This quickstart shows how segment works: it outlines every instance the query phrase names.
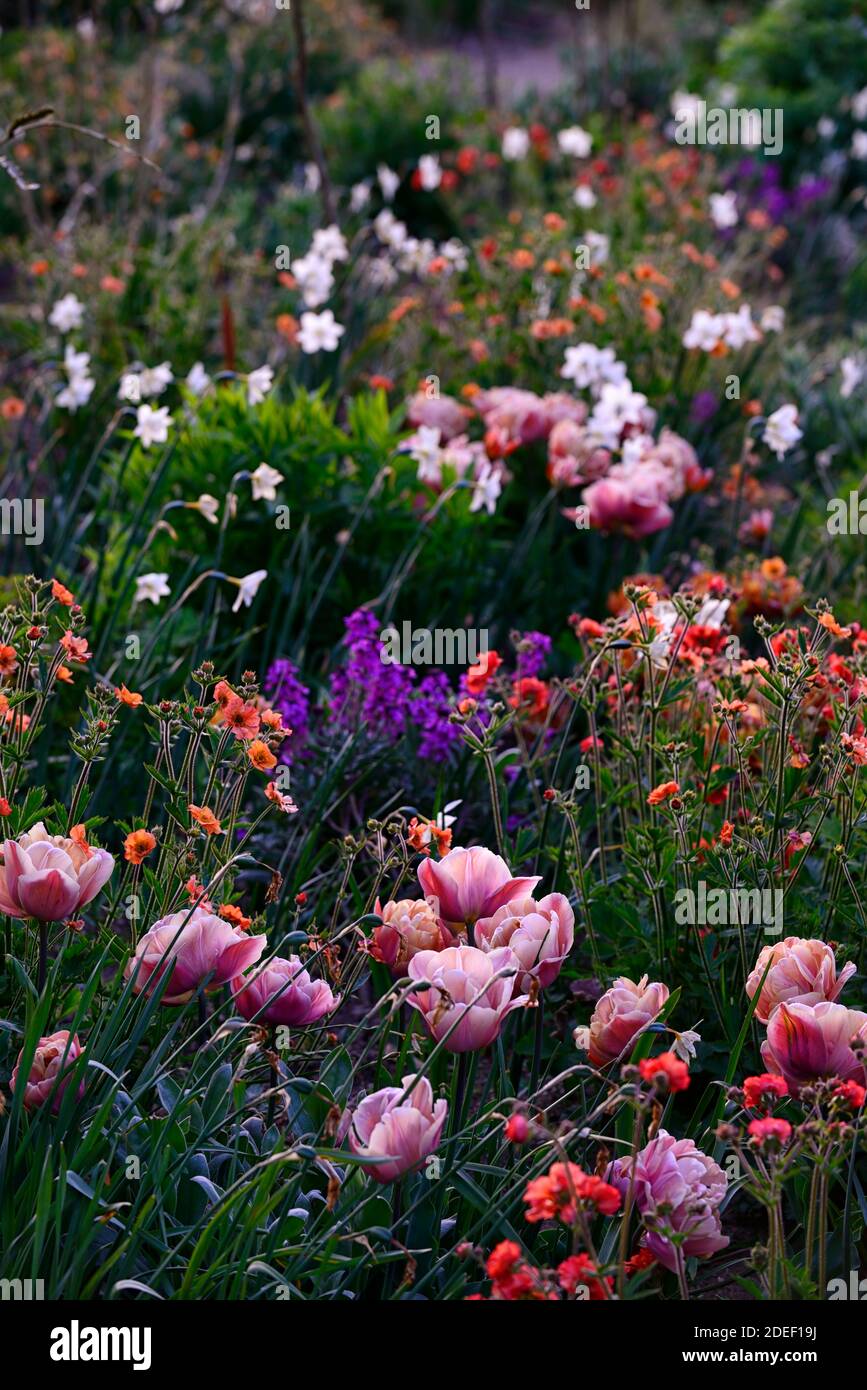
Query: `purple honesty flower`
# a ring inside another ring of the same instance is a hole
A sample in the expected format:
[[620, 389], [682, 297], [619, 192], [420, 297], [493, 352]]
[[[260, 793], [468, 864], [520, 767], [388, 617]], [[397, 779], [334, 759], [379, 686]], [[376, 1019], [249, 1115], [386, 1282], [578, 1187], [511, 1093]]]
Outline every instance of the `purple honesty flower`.
[[271, 708], [280, 714], [283, 725], [292, 730], [291, 737], [284, 739], [278, 757], [282, 763], [291, 764], [293, 757], [307, 741], [310, 699], [309, 689], [300, 681], [297, 667], [288, 659], [282, 658], [274, 661], [268, 669], [263, 690], [264, 695]]
[[538, 677], [544, 667], [551, 652], [552, 642], [550, 636], [537, 631], [529, 631], [521, 634], [516, 642], [518, 654], [516, 673], [517, 679]]

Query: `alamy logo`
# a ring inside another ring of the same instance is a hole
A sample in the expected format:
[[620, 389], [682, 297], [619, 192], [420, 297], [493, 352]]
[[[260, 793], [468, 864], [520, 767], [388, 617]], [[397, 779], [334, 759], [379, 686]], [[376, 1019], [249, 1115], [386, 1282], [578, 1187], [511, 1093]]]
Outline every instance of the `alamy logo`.
[[44, 501], [40, 499], [0, 499], [0, 535], [24, 535], [26, 545], [41, 545], [44, 537]]
[[675, 112], [675, 139], [679, 144], [724, 145], [741, 145], [752, 149], [762, 144], [765, 155], [780, 155], [783, 143], [783, 108], [767, 108], [757, 109], [708, 107], [704, 100], [699, 99], [678, 107]]
[[740, 889], [708, 888], [705, 882], [699, 881], [696, 891], [690, 888], [678, 889], [675, 895], [675, 919], [678, 925], [761, 925], [768, 936], [780, 936], [783, 924], [783, 889]]
[[44, 1299], [44, 1279], [0, 1279], [0, 1301], [38, 1301]]
[[151, 1328], [129, 1327], [81, 1327], [77, 1319], [72, 1321], [69, 1327], [55, 1327], [51, 1333], [50, 1358], [58, 1362], [72, 1362], [121, 1361], [132, 1362], [134, 1371], [150, 1369], [151, 1363]]
[[867, 1301], [867, 1279], [859, 1279], [860, 1271], [850, 1270], [848, 1282], [842, 1277], [831, 1279], [827, 1285], [828, 1297], [830, 1301], [846, 1300], [851, 1301]]
[[385, 628], [379, 635], [381, 646], [380, 655], [382, 664], [460, 666], [484, 664], [487, 670], [488, 640], [488, 629], [414, 629], [409, 621], [405, 621], [400, 632], [394, 627]]

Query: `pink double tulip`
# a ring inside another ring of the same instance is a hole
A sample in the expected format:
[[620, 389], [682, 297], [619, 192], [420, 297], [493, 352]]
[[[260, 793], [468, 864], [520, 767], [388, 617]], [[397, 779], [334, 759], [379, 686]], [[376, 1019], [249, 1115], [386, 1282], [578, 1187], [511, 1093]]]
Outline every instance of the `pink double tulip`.
[[658, 1016], [669, 997], [669, 988], [661, 982], [649, 983], [646, 974], [637, 984], [626, 977], [618, 978], [610, 989], [598, 1000], [588, 1026], [575, 1029], [575, 1040], [578, 1047], [587, 1051], [590, 1063], [598, 1068], [626, 1056], [639, 1036]]
[[408, 961], [422, 950], [441, 950], [453, 941], [452, 935], [439, 920], [432, 906], [424, 899], [415, 900], [406, 899], [387, 903], [383, 906], [377, 901], [375, 910], [382, 917], [382, 924], [374, 929], [369, 953], [376, 959], [386, 964], [396, 977], [404, 974]]
[[822, 1078], [833, 1077], [865, 1084], [864, 1052], [853, 1050], [851, 1043], [857, 1039], [867, 1049], [867, 1013], [824, 1000], [816, 1005], [797, 1002], [782, 1003], [774, 1011], [768, 1023], [767, 1036], [761, 1047], [761, 1055], [769, 1072], [781, 1074], [786, 1080], [793, 1095], [803, 1086]]
[[3, 864], [0, 868], [0, 913], [19, 918], [31, 917], [45, 922], [61, 921], [71, 917], [94, 898], [110, 878], [115, 860], [108, 852], [62, 836], [50, 836], [41, 821], [17, 840], [3, 841]]
[[433, 1038], [444, 1043], [446, 1050], [456, 1052], [472, 1051], [486, 1046], [495, 1040], [508, 1011], [527, 1003], [527, 995], [512, 998], [516, 974], [521, 972], [520, 962], [511, 948], [505, 947], [486, 953], [473, 947], [461, 945], [438, 952], [423, 950], [409, 961], [407, 972], [415, 982], [429, 981], [431, 985], [408, 996], [407, 1002], [420, 1012]]
[[388, 1183], [415, 1169], [437, 1148], [448, 1112], [447, 1102], [443, 1098], [434, 1102], [431, 1085], [425, 1077], [418, 1081], [408, 1095], [403, 1096], [415, 1078], [404, 1077], [402, 1087], [386, 1087], [365, 1098], [352, 1113], [349, 1131], [349, 1143], [353, 1153], [365, 1158], [390, 1160], [371, 1164], [365, 1169], [379, 1183]]
[[545, 989], [556, 979], [572, 947], [574, 939], [574, 913], [566, 897], [557, 892], [537, 900], [528, 895], [509, 901], [491, 916], [479, 919], [475, 925], [474, 936], [477, 947], [487, 952], [506, 946], [511, 948], [524, 970], [515, 983], [515, 991], [527, 992], [532, 979], [538, 980], [539, 986]]
[[[70, 1083], [73, 1066], [83, 1052], [77, 1035], [72, 1036], [66, 1029], [40, 1038], [31, 1065], [29, 1074], [24, 1081], [24, 1107], [31, 1111], [43, 1106], [55, 1091], [51, 1110], [57, 1114], [64, 1093]], [[17, 1059], [10, 1081], [10, 1089], [14, 1093], [19, 1085], [19, 1073], [23, 1055], [23, 1049]], [[84, 1092], [83, 1081], [78, 1090], [79, 1098]]]
[[134, 977], [135, 992], [152, 991], [167, 973], [169, 980], [161, 1000], [163, 1005], [180, 1005], [188, 1001], [203, 982], [210, 977], [208, 988], [215, 989], [254, 964], [261, 956], [267, 944], [266, 935], [250, 936], [222, 918], [198, 908], [191, 913], [182, 910], [159, 920], [139, 942], [134, 955], [126, 965], [126, 978]]
[[436, 900], [438, 915], [447, 928], [457, 935], [481, 918], [492, 916], [499, 908], [511, 900], [531, 894], [541, 877], [513, 877], [504, 859], [483, 847], [455, 847], [442, 860], [425, 859], [418, 868], [418, 878], [425, 896]]
[[286, 958], [274, 957], [250, 976], [238, 976], [232, 980], [231, 987], [237, 1009], [245, 1019], [275, 1025], [302, 1027], [309, 1025], [336, 1009], [340, 1001], [325, 980], [313, 979], [298, 956]]
[[691, 1139], [677, 1140], [662, 1129], [635, 1157], [620, 1158], [610, 1165], [605, 1178], [625, 1196], [632, 1182], [634, 1201], [645, 1229], [642, 1243], [668, 1270], [677, 1271], [678, 1245], [672, 1237], [686, 1237], [679, 1245], [683, 1257], [711, 1255], [729, 1244], [729, 1237], [722, 1235], [719, 1207], [726, 1193], [727, 1181], [725, 1173], [714, 1160], [697, 1148]]
[[[857, 971], [854, 963], [845, 964], [838, 977], [834, 952], [830, 946], [818, 939], [805, 939], [791, 936], [763, 948], [746, 983], [746, 994], [752, 999], [761, 985], [761, 992], [754, 1017], [766, 1024], [775, 1008], [784, 1002], [811, 1004], [836, 1000], [845, 983]], [[762, 986], [766, 968], [768, 972]]]

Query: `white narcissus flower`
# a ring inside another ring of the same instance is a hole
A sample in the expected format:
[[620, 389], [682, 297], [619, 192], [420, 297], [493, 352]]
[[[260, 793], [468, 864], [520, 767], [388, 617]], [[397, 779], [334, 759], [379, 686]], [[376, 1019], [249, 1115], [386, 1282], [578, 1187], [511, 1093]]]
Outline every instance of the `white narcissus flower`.
[[198, 510], [205, 520], [213, 524], [217, 524], [219, 512], [219, 500], [210, 494], [201, 494], [196, 502], [186, 504], [191, 508]]
[[337, 323], [331, 310], [326, 310], [319, 314], [308, 312], [301, 315], [298, 343], [304, 353], [311, 354], [320, 351], [334, 351], [338, 346], [339, 340], [346, 330], [341, 324]]
[[326, 301], [330, 296], [334, 287], [334, 278], [331, 267], [331, 261], [311, 249], [306, 256], [296, 259], [292, 264], [292, 272], [305, 304], [310, 308], [315, 308]]
[[723, 315], [724, 325], [723, 341], [734, 350], [740, 350], [749, 342], [755, 342], [760, 340], [760, 336], [752, 319], [751, 307], [744, 303], [736, 313], [728, 313]]
[[377, 178], [384, 200], [389, 203], [393, 200], [401, 181], [399, 176], [385, 164], [379, 164], [377, 170]]
[[573, 195], [573, 201], [579, 208], [587, 210], [592, 209], [597, 204], [597, 198], [592, 189], [587, 184], [582, 184], [575, 188]]
[[251, 605], [260, 586], [267, 577], [267, 570], [261, 569], [240, 578], [228, 577], [230, 582], [238, 586], [238, 595], [232, 606], [232, 612], [238, 612], [242, 605], [247, 607]]
[[592, 147], [592, 138], [589, 133], [579, 126], [574, 126], [559, 131], [557, 137], [558, 145], [562, 153], [579, 158], [585, 158], [590, 154]]
[[722, 193], [712, 193], [709, 198], [709, 208], [712, 221], [718, 230], [724, 230], [736, 226], [739, 220], [736, 195], [734, 191]]
[[66, 333], [81, 326], [84, 314], [84, 306], [74, 294], [70, 293], [55, 302], [49, 316], [48, 323], [62, 333]]
[[263, 461], [250, 475], [253, 500], [276, 500], [276, 489], [284, 480], [283, 475]]
[[842, 378], [840, 393], [841, 397], [845, 399], [849, 398], [865, 376], [865, 364], [862, 360], [853, 356], [847, 356], [841, 359], [840, 366]]
[[701, 1041], [701, 1036], [696, 1030], [686, 1030], [682, 1032], [671, 1030], [674, 1034], [675, 1040], [672, 1046], [672, 1050], [681, 1061], [687, 1063], [696, 1056], [696, 1044]]
[[172, 418], [167, 407], [155, 408], [143, 403], [138, 407], [136, 427], [132, 434], [140, 440], [143, 449], [148, 449], [153, 444], [161, 444], [167, 441], [169, 428], [172, 422]]
[[495, 513], [497, 500], [502, 492], [502, 482], [501, 471], [486, 459], [480, 467], [475, 479], [470, 511], [475, 512], [484, 507], [490, 516]]
[[369, 181], [363, 181], [352, 186], [350, 198], [350, 211], [354, 213], [358, 213], [366, 206], [370, 199], [371, 193], [371, 187]]
[[785, 404], [767, 418], [763, 440], [780, 460], [802, 438], [803, 432], [797, 425], [798, 413], [795, 404]]
[[345, 238], [336, 225], [330, 225], [329, 227], [317, 230], [314, 234], [311, 249], [312, 254], [326, 260], [329, 264], [335, 261], [346, 261], [349, 257], [349, 249]]
[[272, 368], [268, 365], [263, 365], [248, 374], [246, 378], [248, 405], [253, 406], [260, 404], [265, 398], [272, 388], [274, 373]]
[[528, 133], [525, 129], [518, 127], [509, 127], [503, 132], [502, 143], [502, 157], [508, 161], [518, 161], [524, 159], [529, 152], [530, 144], [530, 138]]
[[785, 310], [780, 305], [772, 305], [764, 308], [760, 321], [760, 326], [763, 332], [781, 332], [785, 324]]
[[151, 601], [155, 606], [163, 597], [169, 597], [168, 574], [164, 572], [156, 572], [143, 575], [137, 577], [135, 592], [133, 600], [134, 604], [147, 600]]
[[442, 171], [438, 157], [434, 155], [424, 155], [419, 160], [417, 168], [421, 188], [425, 191], [433, 191], [438, 188], [442, 180]]
[[726, 329], [726, 315], [714, 314], [702, 308], [693, 312], [690, 324], [683, 336], [683, 345], [689, 349], [698, 349], [711, 352], [722, 339]]
[[211, 385], [211, 380], [201, 361], [197, 361], [190, 370], [185, 380], [186, 387], [195, 397], [201, 397], [208, 391]]
[[143, 397], [159, 396], [174, 379], [170, 362], [166, 361], [152, 368], [144, 368], [140, 374], [140, 390]]

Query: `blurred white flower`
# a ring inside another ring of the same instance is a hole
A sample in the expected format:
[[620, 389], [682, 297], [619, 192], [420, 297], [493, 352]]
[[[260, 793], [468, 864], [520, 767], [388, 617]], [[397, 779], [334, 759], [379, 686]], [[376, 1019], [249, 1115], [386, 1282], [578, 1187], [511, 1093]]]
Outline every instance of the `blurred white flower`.
[[857, 130], [853, 132], [851, 149], [851, 153], [853, 158], [860, 161], [867, 160], [867, 131], [861, 130]]
[[211, 385], [211, 380], [201, 361], [196, 361], [185, 379], [186, 388], [196, 397], [201, 397], [207, 392]]
[[846, 356], [841, 360], [840, 365], [842, 380], [840, 390], [841, 397], [849, 398], [865, 376], [865, 365], [863, 360], [853, 356]]
[[334, 286], [334, 279], [331, 267], [331, 262], [312, 250], [305, 256], [297, 259], [292, 263], [292, 272], [305, 304], [310, 308], [316, 308], [329, 298]]
[[271, 390], [273, 383], [273, 369], [268, 365], [263, 365], [248, 374], [246, 378], [247, 388], [247, 398], [249, 406], [254, 406], [260, 404]]
[[133, 432], [134, 436], [138, 437], [144, 449], [148, 449], [153, 444], [161, 444], [167, 441], [169, 428], [172, 422], [172, 418], [167, 407], [163, 407], [155, 409], [146, 404], [138, 406], [136, 427]]
[[525, 129], [518, 127], [509, 127], [503, 132], [502, 143], [502, 157], [508, 161], [518, 161], [524, 159], [529, 152], [530, 144], [530, 138], [528, 133]]
[[399, 176], [385, 164], [379, 164], [377, 170], [377, 178], [384, 200], [389, 203], [393, 200], [401, 181]]
[[573, 202], [580, 208], [587, 210], [591, 209], [597, 204], [597, 198], [590, 185], [582, 184], [576, 187], [573, 194]]
[[579, 158], [585, 158], [590, 154], [592, 147], [592, 138], [589, 133], [579, 126], [574, 126], [559, 131], [557, 136], [558, 146], [563, 153]]
[[423, 155], [419, 160], [417, 168], [421, 188], [425, 191], [433, 191], [438, 188], [442, 180], [442, 171], [438, 157], [434, 155]]
[[64, 368], [68, 377], [67, 383], [58, 394], [55, 401], [56, 405], [73, 413], [88, 402], [95, 387], [95, 381], [89, 374], [90, 353], [76, 351], [73, 346], [68, 344], [65, 349], [64, 358]]
[[219, 500], [210, 494], [201, 494], [196, 502], [186, 504], [191, 508], [198, 510], [205, 520], [213, 524], [217, 524], [219, 513]]
[[709, 198], [709, 208], [712, 221], [717, 229], [722, 230], [734, 227], [739, 222], [736, 193], [733, 191], [722, 193], [712, 193]]
[[773, 305], [765, 308], [760, 319], [760, 326], [763, 332], [781, 332], [785, 324], [785, 310], [780, 305]]
[[152, 368], [145, 368], [141, 371], [139, 379], [141, 393], [143, 397], [159, 396], [174, 379], [170, 363], [166, 361]]
[[823, 116], [819, 120], [816, 127], [817, 133], [822, 140], [830, 140], [836, 132], [837, 128], [836, 122], [831, 118], [827, 116]]
[[62, 333], [66, 333], [81, 326], [84, 313], [84, 306], [73, 293], [69, 293], [55, 302], [49, 316], [49, 324]]
[[366, 206], [370, 199], [371, 193], [371, 186], [369, 181], [363, 181], [353, 185], [350, 195], [350, 211], [354, 213], [358, 213]]
[[583, 242], [587, 247], [590, 253], [589, 258], [590, 266], [594, 268], [605, 264], [609, 258], [610, 250], [610, 238], [605, 234], [592, 230], [587, 230], [583, 235]]
[[853, 97], [851, 101], [851, 109], [853, 117], [856, 121], [862, 121], [867, 120], [867, 85], [857, 93]]
[[250, 475], [253, 500], [276, 500], [276, 489], [284, 480], [283, 475], [263, 461]]
[[267, 577], [267, 571], [263, 569], [255, 571], [239, 579], [228, 576], [230, 582], [238, 586], [239, 591], [236, 599], [232, 606], [232, 611], [237, 613], [242, 605], [249, 607], [262, 583]]
[[797, 425], [798, 414], [797, 407], [793, 404], [785, 404], [767, 418], [763, 440], [780, 460], [802, 438], [803, 432]]
[[308, 312], [301, 315], [298, 343], [303, 352], [310, 354], [320, 351], [334, 351], [338, 346], [340, 338], [345, 331], [344, 327], [336, 322], [332, 310], [327, 310], [318, 315]]
[[321, 175], [318, 166], [312, 161], [305, 164], [304, 169], [305, 191], [313, 193], [317, 192], [321, 185]]
[[620, 382], [626, 380], [627, 372], [625, 364], [617, 360], [613, 348], [600, 349], [594, 344], [587, 342], [565, 348], [565, 363], [559, 373], [564, 379], [573, 381], [577, 389], [597, 388], [604, 382]]
[[502, 479], [501, 470], [486, 459], [482, 463], [475, 478], [472, 499], [469, 508], [471, 512], [479, 511], [483, 506], [490, 516], [495, 513], [497, 500], [502, 492]]
[[723, 340], [728, 346], [737, 351], [744, 347], [747, 343], [759, 341], [760, 335], [752, 319], [752, 313], [749, 305], [743, 304], [737, 312], [732, 312], [722, 315], [724, 323]]
[[336, 261], [346, 261], [349, 257], [349, 251], [347, 243], [339, 228], [334, 225], [314, 231], [312, 244], [310, 249], [312, 254], [321, 258], [330, 264]]
[[690, 349], [698, 349], [709, 352], [713, 350], [722, 339], [726, 326], [724, 315], [714, 314], [702, 309], [693, 311], [690, 324], [683, 337], [683, 345]]
[[157, 13], [164, 15], [176, 12], [183, 6], [184, 0], [154, 0], [154, 7]]
[[137, 576], [133, 604], [148, 600], [157, 605], [162, 598], [169, 596], [168, 575], [164, 571]]
[[631, 383], [627, 378], [619, 382], [606, 382], [601, 387], [599, 397], [586, 425], [589, 435], [603, 447], [614, 449], [618, 446], [624, 428], [628, 425], [644, 425], [647, 408], [647, 396], [634, 391]]

